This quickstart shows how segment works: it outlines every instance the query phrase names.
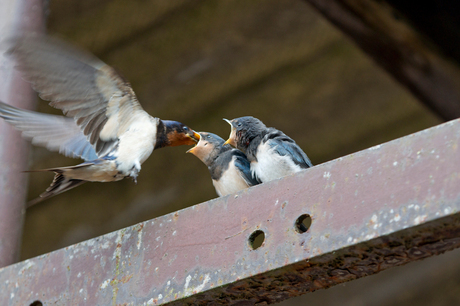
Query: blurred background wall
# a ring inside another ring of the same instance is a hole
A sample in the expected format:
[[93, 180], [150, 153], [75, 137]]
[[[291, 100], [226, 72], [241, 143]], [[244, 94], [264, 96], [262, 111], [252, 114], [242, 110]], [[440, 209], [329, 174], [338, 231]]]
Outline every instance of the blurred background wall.
[[[257, 117], [268, 125], [280, 129], [297, 141], [315, 165], [442, 123], [441, 119], [416, 100], [411, 94], [303, 0], [208, 1], [190, 0], [175, 1], [63, 0], [48, 2], [48, 32], [90, 51], [120, 71], [131, 83], [142, 105], [151, 115], [180, 121], [199, 131], [211, 131], [226, 139], [231, 129], [222, 119], [250, 115]], [[44, 202], [27, 211], [22, 249], [23, 260], [202, 202], [216, 197], [207, 169], [196, 157], [185, 153], [187, 146], [156, 150], [144, 164], [136, 186], [130, 179], [112, 183], [88, 183]], [[383, 272], [376, 275], [286, 301], [282, 305], [403, 305], [416, 303], [420, 305], [454, 305], [460, 302], [460, 274], [459, 251]], [[34, 146], [30, 159], [30, 169], [72, 165], [79, 162]], [[45, 173], [31, 173], [29, 179], [29, 199], [36, 197], [50, 185], [53, 175]], [[42, 101], [38, 111], [59, 113]]]

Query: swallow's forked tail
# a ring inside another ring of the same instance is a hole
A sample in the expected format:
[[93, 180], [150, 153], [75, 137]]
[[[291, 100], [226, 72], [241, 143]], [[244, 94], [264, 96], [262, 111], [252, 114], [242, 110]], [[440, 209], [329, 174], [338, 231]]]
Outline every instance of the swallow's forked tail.
[[70, 178], [65, 175], [65, 171], [75, 167], [76, 166], [71, 167], [53, 168], [49, 169], [30, 171], [26, 171], [28, 172], [47, 171], [51, 171], [55, 172], [54, 178], [50, 186], [46, 190], [46, 191], [41, 194], [36, 198], [32, 200], [27, 203], [27, 208], [36, 204], [44, 200], [71, 189], [76, 187], [86, 182], [87, 181], [75, 179]]

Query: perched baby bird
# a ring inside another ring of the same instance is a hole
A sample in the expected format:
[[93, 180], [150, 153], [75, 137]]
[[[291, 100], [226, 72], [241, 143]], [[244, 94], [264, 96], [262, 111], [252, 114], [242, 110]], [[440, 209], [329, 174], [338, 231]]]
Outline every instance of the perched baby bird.
[[230, 144], [245, 153], [251, 165], [251, 172], [262, 182], [267, 182], [302, 170], [313, 166], [306, 154], [302, 150], [293, 140], [282, 132], [274, 128], [267, 128], [259, 119], [249, 116], [234, 119], [230, 121], [225, 119], [231, 126], [231, 131], [229, 139], [224, 144]]
[[61, 110], [67, 117], [39, 113], [16, 108], [4, 103], [0, 103], [0, 117], [22, 132], [23, 136], [31, 140], [35, 144], [43, 146], [53, 151], [58, 151], [66, 156], [82, 158], [86, 162], [74, 166], [48, 169], [42, 171], [52, 171], [56, 174], [50, 187], [36, 199], [29, 202], [29, 206], [89, 181], [106, 182], [117, 181], [129, 176], [136, 181], [141, 165], [151, 154], [153, 150], [168, 146], [193, 145], [198, 141], [199, 135], [180, 122], [163, 120], [151, 116], [143, 110], [130, 84], [111, 67], [91, 55], [76, 49], [55, 39], [39, 35], [28, 34], [10, 39], [10, 48], [9, 53], [16, 61], [19, 69], [43, 99], [51, 101], [50, 105]]
[[208, 168], [210, 172], [213, 184], [219, 197], [234, 193], [238, 191], [260, 183], [252, 176], [250, 169], [250, 164], [245, 155], [240, 151], [224, 144], [224, 139], [212, 133], [200, 132], [200, 139], [196, 146], [186, 152], [191, 153], [200, 159]]

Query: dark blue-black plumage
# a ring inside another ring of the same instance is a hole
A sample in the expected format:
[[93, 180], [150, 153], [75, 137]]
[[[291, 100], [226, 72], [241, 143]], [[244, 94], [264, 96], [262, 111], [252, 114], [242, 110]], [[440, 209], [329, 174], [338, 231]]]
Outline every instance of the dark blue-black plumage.
[[261, 182], [265, 182], [298, 172], [313, 166], [309, 158], [297, 144], [294, 140], [275, 128], [267, 127], [259, 119], [249, 116], [238, 118], [228, 121], [232, 128], [230, 136], [226, 143], [230, 144], [245, 153], [251, 165], [251, 171]]
[[227, 195], [260, 183], [252, 174], [250, 168], [250, 164], [244, 153], [225, 144], [224, 139], [212, 133], [200, 132], [200, 140], [197, 145], [188, 151], [198, 157], [208, 168], [211, 175], [212, 181], [218, 195], [221, 196]]

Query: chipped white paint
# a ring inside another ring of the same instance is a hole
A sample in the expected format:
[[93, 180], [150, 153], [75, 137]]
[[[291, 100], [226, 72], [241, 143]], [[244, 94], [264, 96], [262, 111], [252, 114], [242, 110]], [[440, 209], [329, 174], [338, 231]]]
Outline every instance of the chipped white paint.
[[111, 241], [107, 240], [102, 244], [101, 243], [101, 248], [105, 249], [109, 248], [110, 244], [110, 242]]
[[370, 151], [380, 149], [381, 145], [377, 145], [375, 146], [374, 146], [368, 149], [368, 151]]
[[347, 243], [351, 243], [353, 239], [353, 237], [349, 237], [347, 240]]
[[14, 295], [13, 291], [10, 295], [10, 299], [13, 299], [15, 295]]
[[81, 277], [81, 273], [80, 271], [77, 275], [77, 278], [80, 278]]
[[427, 219], [427, 215], [423, 215], [421, 216], [417, 216], [414, 220], [414, 225], [417, 225], [423, 222]]
[[175, 229], [172, 234], [174, 237], [176, 235], [177, 231]]
[[154, 299], [152, 298], [149, 300], [148, 301], [146, 305], [151, 306], [149, 305], [154, 305]]
[[29, 260], [26, 260], [25, 262], [25, 266], [19, 270], [18, 276], [19, 275], [23, 274], [26, 270], [34, 266], [35, 264], [35, 263]]
[[142, 244], [142, 227], [138, 232], [138, 240], [136, 246], [137, 244], [137, 249], [139, 250]]
[[378, 219], [377, 215], [375, 213], [371, 218], [371, 222], [376, 223]]
[[206, 274], [202, 284], [201, 284], [195, 288], [194, 289], [192, 292], [192, 293], [195, 292], [201, 292], [204, 288], [205, 286], [210, 280], [211, 279], [209, 274]]
[[396, 222], [400, 221], [401, 217], [399, 214], [396, 214], [393, 220]]
[[393, 166], [397, 166], [398, 164], [398, 162], [396, 160], [394, 163], [393, 161]]
[[331, 176], [330, 172], [324, 172], [323, 177], [324, 178], [329, 179]]
[[104, 234], [104, 238], [107, 238], [109, 240], [113, 238], [117, 233], [118, 232], [113, 232], [109, 233], [105, 235]]
[[109, 284], [111, 280], [109, 279], [105, 280], [100, 286], [100, 289], [105, 289]]
[[93, 239], [89, 240], [88, 240], [84, 242], [82, 242], [82, 245], [90, 246], [94, 246], [96, 241]]
[[370, 234], [369, 234], [365, 236], [365, 240], [369, 240], [375, 237], [377, 235], [374, 233]]
[[186, 278], [186, 283], [185, 281], [184, 289], [187, 290], [190, 282], [192, 278], [191, 274], [190, 276], [189, 274]]

